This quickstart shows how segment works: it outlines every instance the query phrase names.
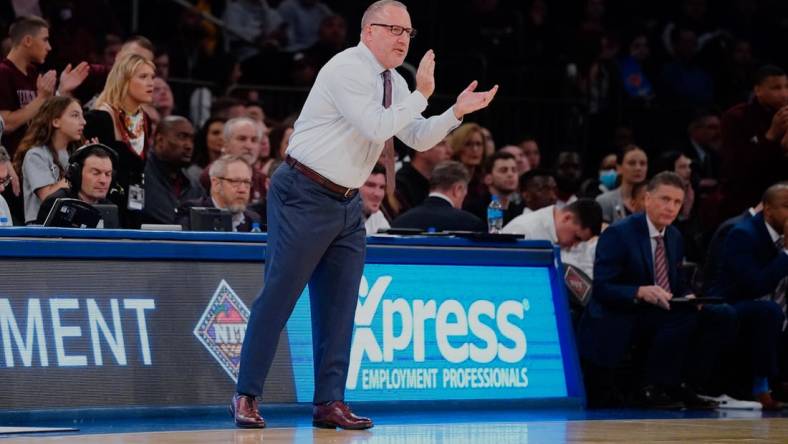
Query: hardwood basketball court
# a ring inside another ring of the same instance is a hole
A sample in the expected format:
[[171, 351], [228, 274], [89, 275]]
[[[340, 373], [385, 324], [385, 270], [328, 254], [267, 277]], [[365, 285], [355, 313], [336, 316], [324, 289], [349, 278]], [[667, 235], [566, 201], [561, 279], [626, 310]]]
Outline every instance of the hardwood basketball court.
[[87, 435], [71, 434], [56, 436], [38, 435], [5, 439], [9, 443], [72, 443], [89, 444], [110, 443], [114, 444], [169, 443], [329, 443], [333, 444], [358, 443], [395, 443], [416, 444], [439, 443], [493, 443], [497, 444], [520, 443], [650, 443], [709, 442], [788, 443], [788, 418], [752, 418], [748, 419], [668, 419], [552, 421], [413, 424], [384, 424], [367, 431], [336, 431], [303, 427], [274, 427], [262, 430], [244, 430], [236, 429], [98, 434]]

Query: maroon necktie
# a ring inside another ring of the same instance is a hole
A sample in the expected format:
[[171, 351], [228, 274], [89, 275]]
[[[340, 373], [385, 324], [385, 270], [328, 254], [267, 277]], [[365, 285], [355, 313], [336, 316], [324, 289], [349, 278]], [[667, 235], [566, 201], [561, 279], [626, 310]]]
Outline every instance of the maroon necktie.
[[668, 266], [663, 236], [657, 236], [654, 238], [656, 241], [656, 245], [654, 255], [655, 284], [662, 288], [667, 292], [671, 292], [668, 271]]
[[[392, 195], [395, 187], [395, 155], [393, 138], [389, 138], [385, 143], [382, 155], [383, 160], [383, 164], [386, 170], [386, 191], [388, 195]], [[383, 107], [388, 109], [391, 105], [392, 99], [392, 92], [391, 73], [389, 70], [385, 70], [382, 74], [384, 82]]]

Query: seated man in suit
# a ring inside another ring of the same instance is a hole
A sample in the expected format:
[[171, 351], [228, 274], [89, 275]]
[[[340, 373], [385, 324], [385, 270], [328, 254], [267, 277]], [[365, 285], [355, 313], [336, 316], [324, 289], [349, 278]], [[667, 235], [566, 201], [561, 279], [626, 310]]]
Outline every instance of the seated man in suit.
[[773, 399], [769, 390], [768, 378], [776, 376], [780, 336], [785, 318], [786, 279], [788, 279], [788, 212], [788, 182], [781, 182], [768, 188], [763, 197], [763, 211], [749, 218], [745, 218], [730, 230], [723, 246], [722, 270], [718, 286], [720, 294], [730, 301], [737, 313], [740, 323], [740, 334], [744, 340], [745, 347], [750, 353], [750, 368], [753, 379], [752, 393], [766, 410], [780, 410], [783, 406]]
[[430, 179], [430, 192], [426, 200], [420, 205], [409, 210], [395, 219], [391, 225], [396, 228], [419, 228], [426, 231], [432, 229], [439, 231], [487, 231], [486, 223], [474, 215], [461, 209], [463, 201], [466, 195], [470, 176], [465, 166], [456, 161], [445, 161], [435, 166]]
[[688, 339], [697, 329], [697, 309], [693, 306], [684, 307], [671, 303], [671, 298], [686, 296], [688, 291], [679, 276], [678, 267], [683, 261], [683, 244], [680, 232], [670, 224], [678, 217], [684, 198], [683, 182], [675, 173], [664, 172], [655, 176], [648, 184], [645, 202], [645, 212], [634, 214], [607, 228], [599, 237], [594, 266], [594, 279], [591, 299], [579, 326], [578, 343], [582, 357], [597, 368], [610, 369], [617, 367], [634, 344], [646, 344], [645, 383], [639, 393], [639, 405], [654, 408], [714, 408], [716, 403], [703, 400], [682, 384], [682, 372], [687, 360], [690, 343]]
[[756, 207], [751, 207], [738, 215], [726, 220], [718, 226], [711, 238], [707, 249], [706, 258], [703, 268], [703, 292], [705, 295], [721, 297], [720, 291], [718, 287], [720, 278], [723, 272], [722, 270], [724, 255], [724, 246], [727, 236], [732, 229], [741, 222], [745, 220], [753, 217], [762, 211], [762, 204], [759, 203]]
[[426, 151], [411, 150], [410, 155], [411, 161], [404, 164], [400, 170], [396, 172], [396, 189], [402, 205], [407, 209], [412, 208], [422, 203], [428, 196], [430, 187], [429, 180], [436, 165], [442, 162], [450, 159], [451, 151], [447, 136], [432, 148]]
[[250, 232], [254, 223], [260, 224], [262, 229], [265, 230], [264, 221], [261, 221], [261, 216], [247, 208], [250, 198], [250, 192], [252, 184], [252, 169], [242, 156], [226, 154], [220, 157], [212, 163], [209, 169], [209, 174], [211, 181], [210, 197], [186, 201], [178, 210], [178, 222], [186, 230], [190, 230], [190, 207], [213, 207], [221, 209], [227, 209], [232, 215], [232, 221], [233, 231], [240, 232]]
[[83, 146], [74, 151], [69, 159], [69, 167], [66, 173], [66, 178], [69, 184], [69, 188], [62, 188], [50, 195], [43, 201], [38, 213], [36, 223], [43, 224], [57, 199], [62, 198], [78, 199], [90, 204], [111, 204], [107, 197], [112, 185], [114, 171], [117, 161], [117, 155], [113, 149], [101, 144], [96, 143]]

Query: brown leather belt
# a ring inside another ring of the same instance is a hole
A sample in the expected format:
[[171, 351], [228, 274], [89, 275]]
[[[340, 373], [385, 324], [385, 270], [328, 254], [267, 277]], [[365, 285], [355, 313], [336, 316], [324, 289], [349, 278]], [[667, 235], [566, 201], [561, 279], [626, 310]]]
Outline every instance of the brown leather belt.
[[285, 161], [288, 165], [302, 173], [307, 177], [325, 188], [346, 198], [352, 197], [357, 193], [358, 189], [348, 188], [334, 183], [300, 162], [288, 155], [287, 154]]

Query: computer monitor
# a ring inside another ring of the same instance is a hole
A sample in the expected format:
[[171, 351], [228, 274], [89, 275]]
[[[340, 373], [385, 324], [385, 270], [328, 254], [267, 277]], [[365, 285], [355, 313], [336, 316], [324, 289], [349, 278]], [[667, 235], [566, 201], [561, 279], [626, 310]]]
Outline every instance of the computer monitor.
[[118, 207], [113, 204], [96, 204], [91, 205], [100, 212], [101, 218], [103, 222], [102, 228], [106, 229], [110, 229], [119, 228], [120, 224], [119, 223]]
[[101, 212], [89, 204], [78, 199], [68, 198], [59, 198], [54, 203], [44, 222], [44, 226], [51, 227], [80, 228], [95, 228], [101, 218]]
[[228, 210], [211, 207], [192, 207], [190, 210], [190, 231], [223, 231], [228, 232], [233, 230], [232, 223], [232, 215]]

